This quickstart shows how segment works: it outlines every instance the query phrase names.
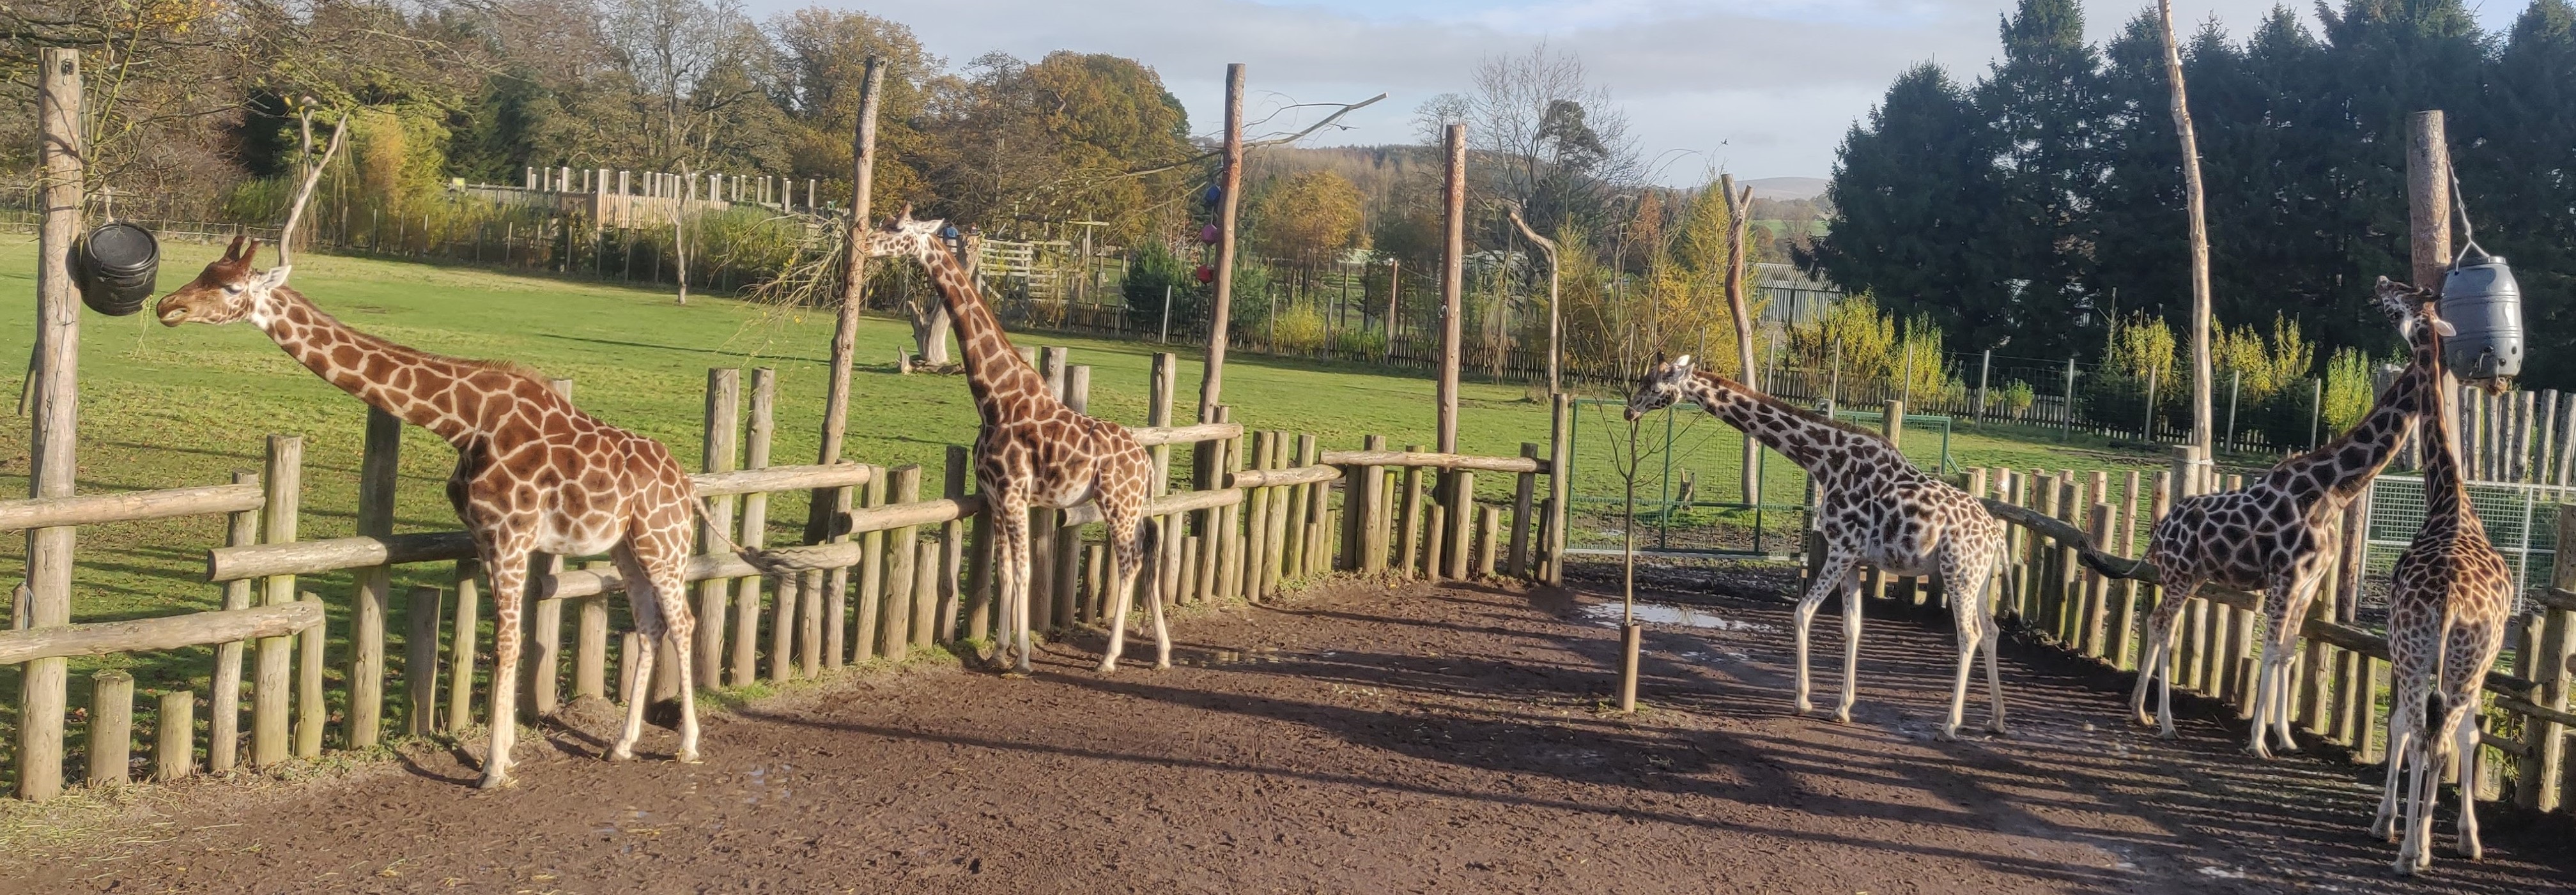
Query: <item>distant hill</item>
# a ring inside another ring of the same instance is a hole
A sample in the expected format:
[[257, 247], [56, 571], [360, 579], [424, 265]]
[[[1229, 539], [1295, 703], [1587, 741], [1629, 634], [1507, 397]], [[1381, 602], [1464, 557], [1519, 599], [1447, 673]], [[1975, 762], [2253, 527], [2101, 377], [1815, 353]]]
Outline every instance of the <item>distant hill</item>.
[[1819, 197], [1826, 191], [1829, 182], [1825, 178], [1805, 177], [1771, 177], [1746, 180], [1741, 182], [1753, 189], [1753, 196], [1758, 199], [1795, 200]]

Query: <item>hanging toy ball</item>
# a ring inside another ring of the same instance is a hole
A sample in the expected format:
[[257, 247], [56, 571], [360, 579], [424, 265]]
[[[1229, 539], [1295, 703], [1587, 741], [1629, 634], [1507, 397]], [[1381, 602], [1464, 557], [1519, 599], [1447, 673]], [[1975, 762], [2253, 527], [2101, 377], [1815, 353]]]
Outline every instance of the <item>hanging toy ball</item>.
[[2518, 375], [2522, 357], [2521, 305], [2518, 285], [2503, 257], [2489, 255], [2471, 242], [2445, 278], [2439, 303], [2443, 320], [2453, 325], [2457, 334], [2443, 339], [2444, 363], [2466, 381], [2504, 380]]
[[1216, 244], [1220, 238], [1220, 230], [1216, 224], [1211, 223], [1204, 226], [1200, 234], [1200, 240], [1207, 244]]
[[1198, 265], [1195, 271], [1195, 276], [1199, 283], [1204, 284], [1212, 283], [1215, 276], [1215, 271], [1210, 265]]
[[1218, 208], [1223, 198], [1223, 190], [1221, 186], [1216, 184], [1210, 184], [1202, 194], [1201, 199], [1204, 205], [1211, 209]]

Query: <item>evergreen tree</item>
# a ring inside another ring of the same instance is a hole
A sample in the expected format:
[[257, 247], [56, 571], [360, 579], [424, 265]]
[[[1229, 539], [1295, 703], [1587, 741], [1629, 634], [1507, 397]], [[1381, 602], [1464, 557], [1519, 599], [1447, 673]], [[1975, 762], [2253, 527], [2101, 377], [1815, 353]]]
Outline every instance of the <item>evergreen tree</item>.
[[1995, 188], [1999, 203], [1987, 241], [2012, 298], [2010, 320], [2040, 355], [2057, 357], [2077, 346], [2080, 329], [2100, 326], [2098, 297], [2092, 287], [2093, 259], [2098, 243], [2093, 201], [2107, 161], [2102, 132], [2110, 122], [2098, 51], [2082, 39], [2082, 13], [2074, 0], [2021, 0], [2015, 13], [2000, 24], [2003, 58], [1973, 92], [1991, 135]]
[[2016, 316], [1989, 251], [1996, 243], [1988, 227], [1995, 200], [1985, 171], [1990, 154], [1983, 125], [1972, 99], [1941, 68], [1927, 63], [1915, 66], [1899, 77], [1865, 123], [1853, 126], [1842, 144], [1827, 194], [1841, 217], [1801, 263], [1813, 264], [1850, 292], [1871, 292], [1884, 307], [1901, 316], [1928, 315], [1962, 344], [1995, 345], [2016, 333]]

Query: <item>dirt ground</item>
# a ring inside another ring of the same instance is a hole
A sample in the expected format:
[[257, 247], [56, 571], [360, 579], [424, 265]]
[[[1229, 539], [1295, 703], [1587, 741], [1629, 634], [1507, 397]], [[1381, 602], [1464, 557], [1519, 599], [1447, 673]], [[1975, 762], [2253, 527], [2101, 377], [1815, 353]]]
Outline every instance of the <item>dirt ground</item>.
[[[2195, 710], [2171, 743], [2126, 724], [2122, 681], [2028, 646], [2007, 647], [2004, 676], [2014, 734], [1941, 744], [1930, 736], [1947, 696], [1951, 641], [1945, 623], [1873, 618], [1864, 640], [1860, 701], [1850, 726], [1790, 714], [1788, 608], [1773, 574], [1658, 571], [1654, 599], [1689, 603], [1697, 617], [1648, 629], [1641, 713], [1610, 714], [1618, 634], [1595, 615], [1601, 594], [1530, 593], [1515, 588], [1331, 585], [1279, 605], [1185, 616], [1177, 627], [1179, 668], [1094, 675], [1096, 636], [1053, 647], [1031, 680], [923, 664], [764, 700], [707, 721], [703, 765], [669, 763], [670, 734], [656, 729], [636, 764], [592, 761], [610, 724], [577, 724], [521, 746], [520, 786], [492, 795], [472, 790], [473, 762], [439, 751], [330, 782], [220, 790], [164, 814], [137, 808], [106, 837], [0, 857], [0, 892], [814, 892], [855, 891], [1126, 892], [1557, 891], [1674, 892], [2542, 892], [2576, 887], [2561, 831], [2489, 818], [2485, 863], [2464, 863], [2444, 847], [2430, 875], [2410, 882], [2388, 874], [2393, 849], [2362, 834], [2378, 792], [2367, 772], [2305, 756], [2260, 764], [2241, 754], [2233, 731]], [[1819, 661], [1820, 703], [1829, 703], [1840, 663]]]

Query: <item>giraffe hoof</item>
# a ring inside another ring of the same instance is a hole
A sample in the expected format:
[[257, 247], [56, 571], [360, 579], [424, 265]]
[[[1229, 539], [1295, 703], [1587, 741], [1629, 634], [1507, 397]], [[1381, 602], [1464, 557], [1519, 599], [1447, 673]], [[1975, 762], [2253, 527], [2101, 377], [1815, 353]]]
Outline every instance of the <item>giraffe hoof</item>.
[[631, 744], [620, 744], [602, 755], [603, 760], [610, 762], [621, 762], [630, 761], [634, 758]]
[[1990, 724], [1987, 729], [1989, 733], [1998, 738], [2007, 738], [2011, 736], [2011, 729], [2002, 722], [1998, 721]]
[[1153, 667], [1156, 670], [1169, 670], [1172, 666], [1171, 661], [1167, 658], [1157, 661]]
[[1095, 667], [1096, 673], [1103, 674], [1110, 674], [1117, 670], [1116, 660], [1104, 660]]
[[1852, 723], [1849, 710], [1846, 708], [1838, 710], [1833, 717], [1834, 722], [1838, 724], [1848, 725]]
[[2270, 760], [2274, 758], [2272, 752], [2266, 747], [2259, 745], [2253, 745], [2245, 748], [2244, 752], [2259, 759], [2266, 760]]
[[677, 763], [694, 765], [702, 763], [702, 759], [699, 753], [693, 749], [680, 751], [674, 758]]
[[484, 791], [495, 791], [513, 788], [517, 785], [516, 779], [505, 773], [486, 773], [477, 784], [477, 788]]
[[1955, 728], [1945, 727], [1935, 731], [1935, 739], [1942, 742], [1956, 742], [1958, 739]]

